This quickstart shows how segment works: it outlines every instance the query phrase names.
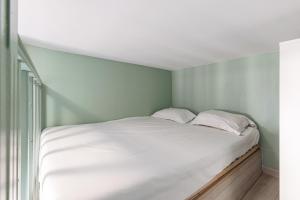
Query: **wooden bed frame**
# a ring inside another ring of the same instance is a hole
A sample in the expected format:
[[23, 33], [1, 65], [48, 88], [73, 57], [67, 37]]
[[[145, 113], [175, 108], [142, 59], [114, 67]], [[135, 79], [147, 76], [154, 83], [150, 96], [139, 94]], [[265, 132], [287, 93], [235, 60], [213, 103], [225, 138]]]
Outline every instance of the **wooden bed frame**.
[[221, 172], [217, 175], [210, 181], [202, 187], [189, 197], [185, 200], [240, 200], [247, 192], [253, 185], [262, 173], [262, 167], [261, 152], [258, 144], [250, 149], [247, 153], [237, 159], [233, 162]]

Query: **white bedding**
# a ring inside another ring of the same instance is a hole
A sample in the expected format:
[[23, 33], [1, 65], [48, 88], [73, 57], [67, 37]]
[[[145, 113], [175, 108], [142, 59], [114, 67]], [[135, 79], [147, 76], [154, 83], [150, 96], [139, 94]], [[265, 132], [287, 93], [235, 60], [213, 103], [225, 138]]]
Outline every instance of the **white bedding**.
[[188, 124], [181, 124], [166, 120], [149, 117], [136, 117], [101, 123], [49, 128], [44, 131], [41, 138], [40, 165], [40, 194], [41, 200], [166, 200], [182, 200], [190, 195], [210, 180], [238, 157], [244, 154], [250, 148], [258, 143], [259, 135], [257, 129], [248, 127], [240, 136], [217, 129], [201, 126], [195, 126]]

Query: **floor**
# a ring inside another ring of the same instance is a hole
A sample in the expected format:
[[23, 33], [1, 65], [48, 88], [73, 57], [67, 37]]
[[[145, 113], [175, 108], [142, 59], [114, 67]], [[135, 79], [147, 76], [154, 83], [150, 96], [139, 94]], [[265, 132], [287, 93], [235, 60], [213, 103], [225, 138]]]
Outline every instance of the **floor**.
[[275, 178], [269, 175], [263, 174], [261, 176], [255, 184], [249, 191], [242, 200], [279, 200], [279, 182], [278, 178]]

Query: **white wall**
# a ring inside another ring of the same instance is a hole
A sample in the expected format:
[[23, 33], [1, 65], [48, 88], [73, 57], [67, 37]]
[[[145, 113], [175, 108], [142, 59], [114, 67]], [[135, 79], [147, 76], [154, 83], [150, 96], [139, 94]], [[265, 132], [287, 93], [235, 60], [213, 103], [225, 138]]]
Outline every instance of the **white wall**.
[[280, 199], [287, 200], [292, 200], [299, 199], [300, 190], [299, 186], [300, 174], [300, 39], [289, 41], [280, 44]]

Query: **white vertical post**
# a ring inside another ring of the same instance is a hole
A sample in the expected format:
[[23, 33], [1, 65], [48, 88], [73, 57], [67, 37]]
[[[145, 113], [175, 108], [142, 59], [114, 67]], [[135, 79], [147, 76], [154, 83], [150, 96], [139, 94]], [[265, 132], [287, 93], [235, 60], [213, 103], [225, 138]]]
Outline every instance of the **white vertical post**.
[[33, 102], [34, 107], [33, 111], [34, 115], [34, 128], [33, 135], [34, 133], [33, 143], [33, 147], [34, 153], [33, 151], [34, 159], [33, 165], [34, 185], [33, 190], [34, 200], [38, 199], [39, 195], [39, 179], [38, 175], [39, 169], [39, 152], [40, 144], [39, 139], [40, 141], [40, 137], [41, 131], [40, 133], [41, 128], [40, 123], [41, 122], [40, 115], [40, 86], [36, 80], [34, 82], [34, 92], [33, 96], [34, 102]]
[[300, 137], [299, 130], [300, 102], [300, 39], [284, 42], [280, 44], [280, 199], [287, 200], [292, 200], [299, 199], [300, 193], [299, 187], [300, 169], [300, 144], [299, 146]]
[[[19, 191], [19, 199], [24, 200], [30, 200], [29, 197], [28, 178], [29, 180], [28, 171], [28, 164], [29, 159], [28, 154], [28, 125], [30, 120], [28, 118], [28, 111], [29, 113], [28, 104], [29, 99], [28, 80], [28, 74], [29, 72], [25, 69], [21, 67], [20, 78], [20, 132], [20, 144], [21, 144], [19, 153], [20, 157], [19, 160], [20, 166], [19, 164], [20, 177], [19, 186], [20, 184]], [[23, 64], [19, 66], [24, 66], [24, 62]]]
[[29, 196], [29, 200], [32, 200], [33, 198], [33, 170], [32, 172], [33, 166], [33, 138], [34, 140], [33, 134], [34, 130], [33, 121], [33, 78], [32, 76], [28, 76], [28, 119], [28, 169], [28, 180], [27, 185], [28, 183]]

